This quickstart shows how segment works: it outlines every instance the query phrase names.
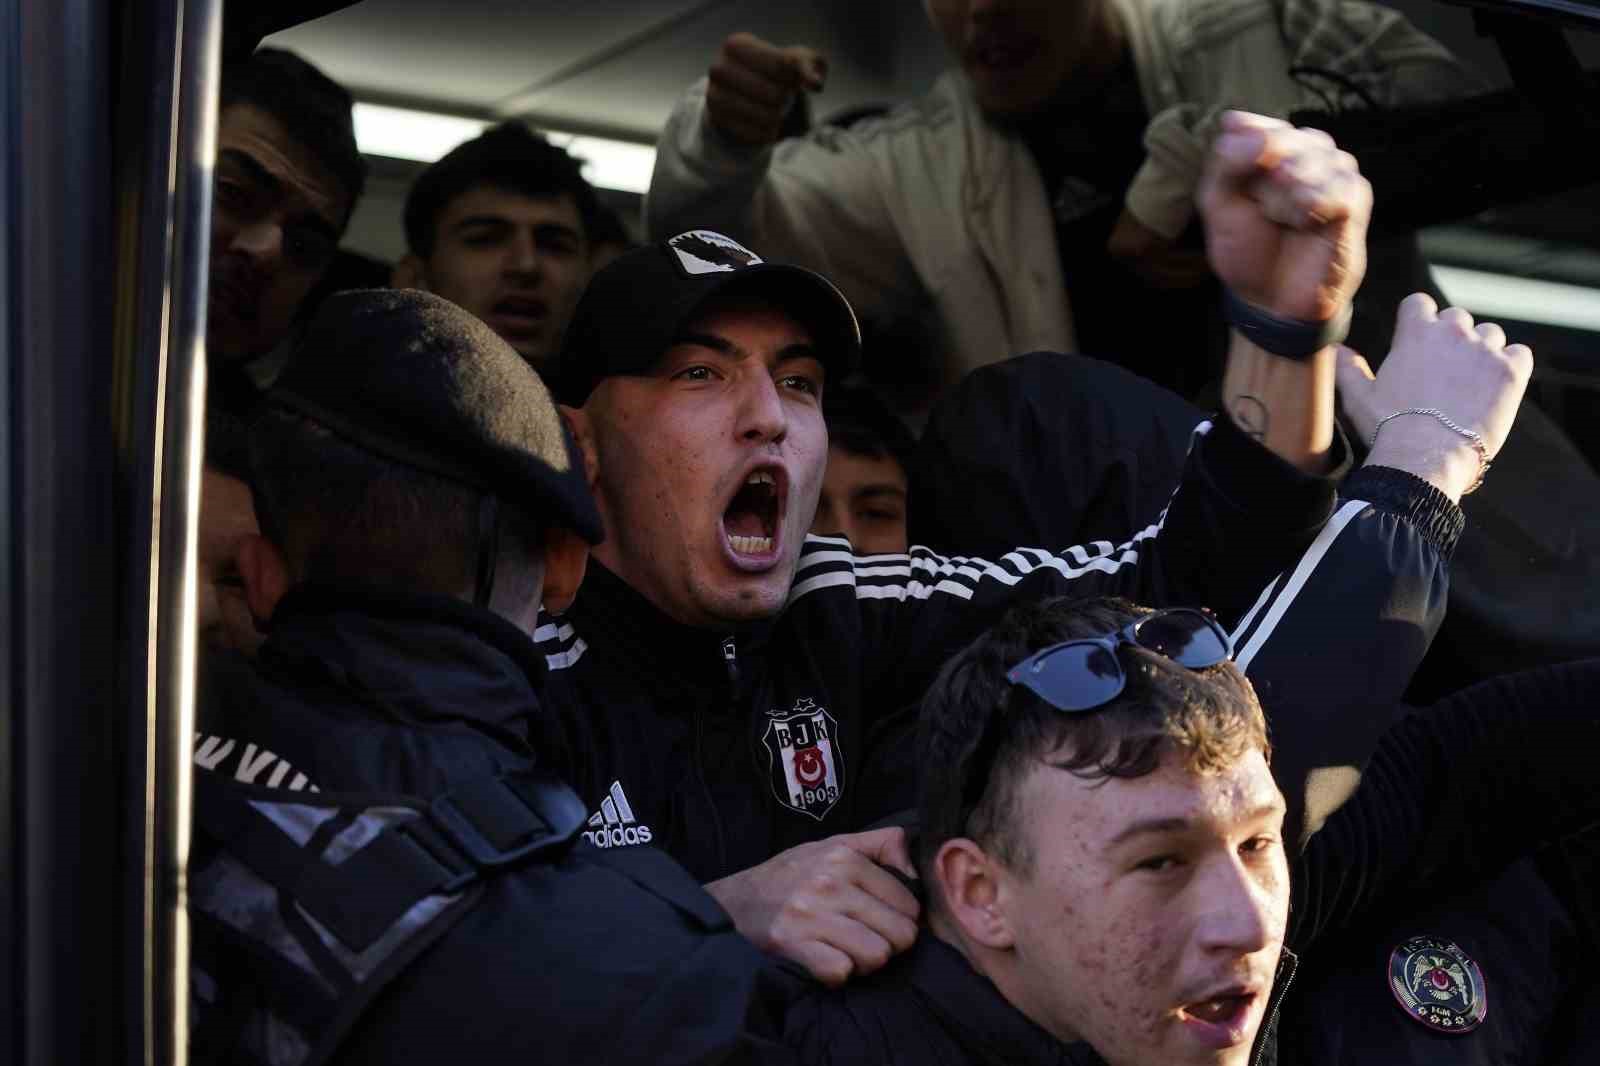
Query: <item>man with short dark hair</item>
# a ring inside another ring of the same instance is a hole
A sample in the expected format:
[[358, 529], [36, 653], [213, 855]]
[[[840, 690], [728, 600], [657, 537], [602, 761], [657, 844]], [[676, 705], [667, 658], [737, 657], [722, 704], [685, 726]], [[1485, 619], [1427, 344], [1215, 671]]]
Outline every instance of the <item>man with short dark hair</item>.
[[565, 326], [591, 272], [591, 243], [599, 238], [604, 219], [594, 189], [582, 176], [580, 162], [519, 122], [506, 122], [459, 146], [422, 172], [407, 196], [404, 215], [408, 252], [394, 269], [395, 286], [421, 288], [451, 300], [488, 324], [537, 369], [542, 369], [557, 349]]
[[[1382, 738], [1362, 788], [1295, 859], [1285, 843], [1284, 800], [1270, 773], [1266, 721], [1251, 686], [1231, 661], [1231, 641], [1209, 614], [1184, 607], [1156, 612], [1118, 600], [1055, 600], [1017, 607], [946, 666], [926, 697], [917, 749], [924, 771], [916, 852], [928, 903], [926, 936], [884, 970], [791, 1009], [788, 1033], [807, 1063], [899, 1062], [946, 1066], [990, 1062], [1128, 1066], [1275, 1062], [1277, 1009], [1303, 951], [1351, 926], [1387, 896], [1454, 889], [1484, 879], [1512, 858], [1600, 818], [1600, 807], [1581, 756], [1600, 736], [1587, 692], [1600, 676], [1597, 662], [1504, 678], [1408, 719]], [[1462, 1026], [1487, 1003], [1483, 974], [1444, 944], [1419, 942], [1391, 975], [1396, 997], [1416, 1010]]]
[[[230, 377], [223, 385], [244, 390], [265, 386], [281, 367], [281, 360], [264, 359], [282, 344], [307, 297], [329, 268], [365, 182], [366, 167], [355, 142], [349, 93], [300, 57], [284, 50], [265, 48], [224, 71], [219, 111], [212, 223], [207, 349], [212, 372]], [[243, 372], [249, 381], [231, 380]]]
[[773, 1051], [765, 998], [768, 964], [704, 892], [666, 857], [648, 848], [602, 852], [580, 842], [585, 808], [548, 767], [557, 760], [539, 703], [543, 663], [530, 637], [541, 605], [559, 611], [571, 603], [600, 528], [577, 453], [536, 373], [480, 321], [428, 293], [385, 291], [341, 292], [324, 303], [250, 431], [253, 484], [265, 535], [249, 537], [239, 553], [246, 601], [270, 632], [251, 673], [213, 674], [200, 702], [196, 763], [196, 844], [188, 875], [195, 948], [191, 1043], [193, 1061], [358, 1062], [744, 1062]]
[[[799, 960], [829, 982], [871, 970], [914, 939], [917, 902], [881, 865], [911, 869], [897, 830], [850, 833], [891, 813], [904, 785], [874, 754], [904, 744], [896, 714], [914, 701], [943, 660], [1016, 601], [1055, 593], [1123, 591], [1155, 602], [1201, 602], [1249, 630], [1248, 654], [1270, 643], [1283, 618], [1327, 627], [1330, 613], [1363, 634], [1382, 620], [1383, 661], [1340, 681], [1341, 692], [1404, 685], [1439, 619], [1448, 553], [1461, 520], [1455, 502], [1503, 441], [1531, 367], [1531, 353], [1487, 325], [1474, 334], [1459, 312], [1417, 312], [1377, 384], [1389, 410], [1419, 409], [1391, 426], [1335, 506], [1345, 446], [1333, 424], [1333, 351], [1326, 334], [1360, 279], [1368, 192], [1349, 159], [1318, 134], [1235, 113], [1214, 149], [1202, 202], [1217, 271], [1260, 309], [1261, 330], [1235, 334], [1224, 391], [1227, 414], [1198, 426], [1182, 484], [1162, 514], [1114, 542], [1018, 549], [996, 560], [933, 555], [859, 556], [847, 540], [807, 537], [824, 475], [828, 442], [821, 406], [826, 384], [847, 374], [860, 345], [853, 312], [829, 281], [802, 268], [769, 262], [725, 235], [699, 229], [623, 256], [595, 276], [581, 301], [551, 380], [584, 446], [606, 532], [582, 599], [539, 629], [550, 672], [549, 698], [573, 732], [571, 779], [592, 805], [594, 826], [648, 825], [652, 840], [700, 877], [757, 945]], [[1311, 572], [1339, 573], [1337, 602], [1294, 602]], [[1447, 410], [1472, 441], [1418, 411]], [[1452, 372], [1406, 376], [1423, 365]]]

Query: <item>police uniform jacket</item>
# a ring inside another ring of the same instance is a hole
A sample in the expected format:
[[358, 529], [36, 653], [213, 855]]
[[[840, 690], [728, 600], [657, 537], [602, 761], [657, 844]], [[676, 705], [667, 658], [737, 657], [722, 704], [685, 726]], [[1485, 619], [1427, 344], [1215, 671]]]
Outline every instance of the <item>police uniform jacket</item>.
[[[641, 1062], [710, 1063], [788, 1060], [762, 1032], [775, 1032], [772, 974], [760, 953], [734, 931], [727, 915], [682, 869], [654, 849], [603, 851], [581, 842], [558, 861], [527, 863], [486, 878], [479, 902], [386, 986], [348, 1034], [336, 1062]], [[544, 664], [527, 636], [492, 614], [455, 600], [390, 595], [367, 589], [301, 587], [282, 602], [254, 672], [212, 673], [202, 694], [195, 758], [198, 771], [292, 795], [315, 792], [385, 794], [428, 801], [452, 789], [535, 762], [527, 722], [540, 714], [536, 683]], [[223, 984], [250, 976], [219, 975]]]
[[[1303, 991], [1294, 980], [1299, 970], [1395, 900], [1444, 893], [1480, 883], [1523, 854], [1600, 821], [1600, 791], [1593, 789], [1590, 753], [1600, 738], [1600, 717], [1593, 711], [1592, 694], [1600, 680], [1600, 659], [1497, 678], [1404, 720], [1383, 736], [1361, 786], [1291, 863], [1291, 900], [1285, 952], [1251, 1062], [1257, 1066], [1294, 1061], [1307, 1036], [1304, 1013], [1287, 1006]], [[924, 930], [918, 944], [876, 974], [799, 1002], [787, 1015], [788, 1036], [806, 1064], [915, 1063], [1099, 1064], [1091, 1048], [1056, 1042], [1002, 998], [956, 951]], [[1398, 974], [1403, 993], [1424, 986], [1442, 991], [1419, 1004], [1443, 1019], [1464, 1016], [1485, 993], [1482, 977], [1443, 952], [1418, 952]], [[1366, 1013], [1344, 999], [1329, 1004], [1353, 1031], [1371, 1023]], [[1462, 1037], [1439, 1034], [1435, 1061], [1451, 1061]], [[1346, 1049], [1370, 1047], [1353, 1036]]]
[[[1307, 659], [1331, 631], [1376, 643], [1369, 670], [1322, 669], [1298, 686], [1325, 691], [1304, 717], [1306, 732], [1328, 737], [1321, 720], [1352, 704], [1388, 706], [1419, 661], [1443, 610], [1448, 550], [1459, 532], [1460, 512], [1432, 488], [1397, 471], [1369, 468], [1352, 475], [1340, 500], [1335, 487], [1347, 467], [1348, 447], [1340, 437], [1331, 474], [1307, 477], [1248, 439], [1226, 417], [1198, 425], [1181, 483], [1163, 511], [1118, 538], [1059, 549], [1020, 548], [994, 559], [940, 556], [919, 547], [904, 555], [860, 556], [841, 539], [808, 537], [785, 610], [765, 624], [718, 632], [677, 625], [605, 568], [594, 565], [571, 612], [543, 623], [536, 635], [550, 669], [546, 700], [566, 730], [566, 777], [591, 805], [593, 840], [612, 848], [650, 844], [663, 848], [704, 882], [749, 868], [794, 845], [862, 827], [913, 803], [915, 769], [907, 756], [917, 701], [939, 665], [1017, 601], [1056, 594], [1127, 596], [1143, 604], [1209, 605], [1235, 632], [1242, 666], [1270, 671], [1256, 683], [1264, 691], [1308, 673]], [[1359, 734], [1382, 726], [1350, 722], [1319, 754], [1371, 751]]]

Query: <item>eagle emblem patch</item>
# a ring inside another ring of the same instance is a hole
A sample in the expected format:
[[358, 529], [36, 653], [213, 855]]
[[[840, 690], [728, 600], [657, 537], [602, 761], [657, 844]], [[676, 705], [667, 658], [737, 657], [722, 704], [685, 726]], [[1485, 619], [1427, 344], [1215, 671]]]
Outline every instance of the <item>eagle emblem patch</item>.
[[1396, 946], [1389, 959], [1389, 983], [1398, 1003], [1414, 1020], [1436, 1031], [1446, 1033], [1465, 1033], [1477, 1028], [1487, 1016], [1486, 986], [1480, 967], [1465, 951], [1451, 941], [1431, 936], [1414, 936]]
[[678, 268], [687, 277], [712, 273], [729, 272], [762, 263], [762, 259], [753, 252], [725, 235], [709, 230], [691, 230], [672, 237], [666, 242], [676, 257]]

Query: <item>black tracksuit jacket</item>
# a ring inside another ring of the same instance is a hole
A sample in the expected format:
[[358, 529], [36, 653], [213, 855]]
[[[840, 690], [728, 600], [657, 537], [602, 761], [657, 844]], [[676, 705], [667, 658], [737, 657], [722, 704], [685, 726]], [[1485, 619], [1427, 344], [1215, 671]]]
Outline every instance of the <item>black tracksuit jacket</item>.
[[[945, 558], [919, 548], [898, 556], [857, 556], [843, 539], [808, 538], [786, 608], [776, 619], [735, 632], [698, 630], [673, 623], [615, 576], [595, 564], [571, 612], [545, 621], [536, 635], [550, 667], [545, 703], [560, 719], [563, 735], [540, 740], [541, 751], [565, 747], [559, 769], [591, 805], [595, 842], [615, 847], [660, 846], [705, 882], [754, 866], [786, 848], [868, 825], [913, 803], [916, 772], [909, 754], [916, 702], [939, 666], [1019, 600], [1055, 595], [1122, 595], [1149, 605], [1207, 605], [1234, 630], [1239, 658], [1269, 706], [1278, 690], [1296, 698], [1300, 723], [1319, 739], [1279, 769], [1296, 783], [1326, 758], [1358, 764], [1387, 722], [1344, 719], [1349, 706], [1387, 706], [1396, 699], [1430, 641], [1444, 607], [1447, 559], [1462, 521], [1456, 507], [1424, 482], [1382, 467], [1358, 470], [1335, 496], [1349, 451], [1340, 437], [1336, 469], [1326, 478], [1303, 475], [1245, 437], [1226, 417], [1198, 426], [1181, 484], [1164, 511], [1145, 528], [1065, 550], [1018, 549], [998, 559]], [[1359, 667], [1325, 655], [1330, 635]], [[1307, 789], [1291, 782], [1284, 793], [1302, 797]]]
[[[1592, 831], [1512, 867], [1493, 880], [1394, 900], [1370, 912], [1365, 922], [1306, 959], [1285, 1006], [1285, 1058], [1301, 1066], [1363, 1062], [1424, 1066], [1447, 1050], [1452, 1066], [1600, 1063], [1600, 1034], [1590, 1022], [1600, 1004], [1600, 980], [1590, 963], [1600, 949], [1600, 832]], [[1088, 529], [1128, 527], [1167, 497], [1181, 470], [1185, 435], [1200, 413], [1179, 398], [1108, 363], [1081, 356], [1035, 353], [983, 367], [943, 395], [922, 438], [910, 493], [911, 534], [936, 547], [985, 552], [1015, 542], [1068, 542]], [[1393, 627], [1406, 616], [1378, 609], [1374, 627], [1342, 627], [1327, 622], [1373, 610], [1381, 581], [1358, 583], [1348, 594], [1327, 581], [1304, 597], [1336, 608], [1314, 614], [1291, 613], [1248, 669], [1268, 709], [1276, 772], [1293, 808], [1301, 784], [1309, 791], [1311, 828], [1339, 801], [1375, 732], [1408, 710], [1397, 702], [1406, 679], [1397, 667], [1411, 652], [1388, 644]], [[1500, 620], [1532, 589], [1554, 580], [1563, 567], [1539, 562], [1533, 547], [1507, 553], [1498, 572], [1483, 552], [1533, 518], [1520, 517], [1464, 536], [1479, 577], [1508, 594], [1486, 608], [1483, 591], [1460, 613], [1460, 565], [1454, 566], [1451, 611], [1443, 632], [1454, 630], [1456, 651], [1431, 655], [1422, 669], [1451, 690], [1486, 676], [1554, 660], [1575, 646], [1571, 640], [1533, 649], [1524, 640], [1488, 647], [1527, 626], [1491, 624], [1462, 637], [1473, 619]], [[1389, 955], [1398, 944], [1421, 933], [1451, 939], [1477, 961], [1491, 990], [1488, 1017], [1473, 1032], [1446, 1035], [1429, 1030], [1401, 1012], [1386, 980]], [[1503, 485], [1512, 468], [1502, 463], [1490, 480], [1501, 496], [1526, 503], [1541, 487]], [[1554, 601], [1528, 624], [1549, 631], [1560, 605]], [[1493, 516], [1497, 506], [1491, 491], [1471, 498], [1479, 513]], [[1325, 684], [1334, 663], [1349, 664], [1351, 675]], [[1351, 676], [1369, 679], [1367, 692], [1351, 694]], [[1033, 485], [1063, 484], [1060, 494], [1039, 495]], [[1531, 433], [1526, 409], [1512, 437]], [[1354, 576], [1322, 570], [1313, 580]], [[1458, 663], [1468, 645], [1477, 654]]]
[[[1600, 659], [1498, 677], [1404, 719], [1381, 739], [1360, 787], [1348, 803], [1330, 818], [1291, 866], [1291, 900], [1286, 955], [1273, 991], [1273, 1007], [1258, 1039], [1252, 1063], [1299, 1062], [1294, 1051], [1308, 1038], [1329, 1039], [1326, 1024], [1306, 1031], [1301, 1016], [1280, 1006], [1297, 995], [1295, 953], [1302, 973], [1321, 952], [1342, 950], [1335, 942], [1399, 901], [1443, 895], [1482, 882], [1517, 858], [1572, 832], [1600, 823], [1600, 790], [1594, 789], [1593, 754], [1600, 742], [1600, 720], [1593, 694], [1600, 689]], [[877, 973], [832, 991], [818, 991], [788, 1010], [785, 1032], [807, 1066], [857, 1064], [1101, 1066], [1102, 1060], [1085, 1044], [1059, 1044], [1012, 1007], [957, 952], [924, 932], [919, 944]], [[1349, 1063], [1390, 1061], [1359, 1034], [1375, 1021], [1358, 1000], [1326, 1004], [1342, 1020]], [[1437, 1037], [1435, 1062], [1451, 1062], [1467, 1035]], [[1496, 996], [1516, 994], [1516, 986], [1487, 980], [1491, 1017]], [[1381, 960], [1371, 976], [1380, 983], [1388, 978]]]

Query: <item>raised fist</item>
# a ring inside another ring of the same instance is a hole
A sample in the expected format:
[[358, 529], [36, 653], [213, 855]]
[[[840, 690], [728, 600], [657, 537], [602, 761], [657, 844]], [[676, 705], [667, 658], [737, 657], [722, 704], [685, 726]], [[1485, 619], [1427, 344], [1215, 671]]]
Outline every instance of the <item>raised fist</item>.
[[707, 116], [715, 129], [725, 137], [753, 148], [776, 142], [781, 126], [800, 91], [820, 92], [827, 74], [827, 61], [818, 51], [802, 46], [780, 47], [748, 33], [737, 33], [727, 37], [710, 69], [706, 97]]
[[1327, 321], [1339, 313], [1360, 285], [1366, 266], [1366, 233], [1372, 205], [1372, 188], [1360, 174], [1354, 157], [1338, 148], [1327, 134], [1246, 112], [1226, 112], [1200, 187], [1198, 200], [1205, 227], [1208, 256], [1214, 273], [1242, 299], [1280, 317], [1315, 322]]

